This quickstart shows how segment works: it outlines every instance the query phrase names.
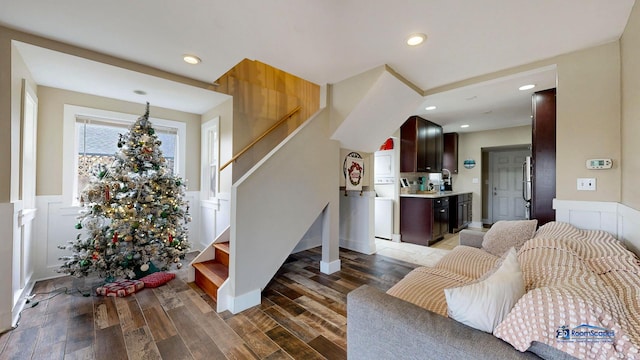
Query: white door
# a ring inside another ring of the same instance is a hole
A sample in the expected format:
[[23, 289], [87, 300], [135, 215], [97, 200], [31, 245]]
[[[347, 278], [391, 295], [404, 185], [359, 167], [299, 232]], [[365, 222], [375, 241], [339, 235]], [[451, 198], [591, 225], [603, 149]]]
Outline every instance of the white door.
[[490, 175], [491, 207], [492, 223], [502, 220], [517, 220], [526, 219], [525, 204], [522, 194], [522, 165], [527, 157], [531, 153], [527, 150], [514, 150], [512, 151], [498, 151], [490, 153], [490, 167], [491, 171]]

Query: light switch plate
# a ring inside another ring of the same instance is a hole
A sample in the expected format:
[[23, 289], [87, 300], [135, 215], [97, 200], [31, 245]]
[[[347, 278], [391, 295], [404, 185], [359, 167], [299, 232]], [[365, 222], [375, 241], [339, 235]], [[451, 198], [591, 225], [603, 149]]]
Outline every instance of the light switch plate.
[[595, 191], [596, 189], [596, 178], [578, 178], [577, 181], [577, 190], [584, 191]]

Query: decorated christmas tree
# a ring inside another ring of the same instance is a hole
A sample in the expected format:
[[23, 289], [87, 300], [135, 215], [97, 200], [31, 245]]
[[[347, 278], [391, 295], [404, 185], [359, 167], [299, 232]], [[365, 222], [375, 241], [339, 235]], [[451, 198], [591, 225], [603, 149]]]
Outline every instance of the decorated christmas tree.
[[76, 238], [60, 248], [74, 251], [71, 255], [60, 258], [65, 261], [57, 271], [79, 277], [95, 273], [108, 280], [124, 277], [138, 278], [160, 267], [164, 271], [175, 263], [179, 269], [182, 265], [180, 261], [190, 247], [187, 237], [186, 223], [190, 222], [189, 207], [184, 199], [185, 183], [181, 178], [173, 175], [166, 165], [166, 161], [160, 149], [160, 141], [149, 120], [149, 103], [146, 111], [129, 129], [128, 133], [120, 135], [114, 161], [109, 166], [97, 165], [93, 168], [91, 181], [81, 193], [80, 200], [82, 207], [76, 226], [81, 231]]

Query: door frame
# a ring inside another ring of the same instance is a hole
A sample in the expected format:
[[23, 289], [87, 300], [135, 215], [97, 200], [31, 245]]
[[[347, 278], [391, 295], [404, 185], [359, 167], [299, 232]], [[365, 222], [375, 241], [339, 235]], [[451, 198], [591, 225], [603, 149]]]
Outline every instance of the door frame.
[[513, 145], [496, 147], [482, 148], [483, 159], [487, 160], [482, 162], [482, 191], [487, 197], [483, 196], [483, 209], [486, 209], [487, 217], [482, 219], [483, 224], [491, 225], [494, 223], [493, 218], [493, 196], [491, 196], [491, 189], [493, 189], [493, 184], [495, 175], [492, 172], [492, 163], [493, 153], [513, 151], [529, 151], [531, 154], [531, 144], [522, 144], [518, 145]]

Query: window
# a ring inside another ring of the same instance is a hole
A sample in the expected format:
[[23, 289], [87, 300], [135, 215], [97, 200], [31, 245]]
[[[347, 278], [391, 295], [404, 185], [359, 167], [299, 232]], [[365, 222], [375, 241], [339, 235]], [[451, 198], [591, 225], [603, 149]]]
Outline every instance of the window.
[[[80, 194], [90, 180], [93, 165], [101, 163], [107, 165], [112, 163], [115, 155], [119, 150], [117, 146], [119, 135], [127, 132], [130, 126], [140, 115], [126, 114], [69, 105], [65, 105], [65, 120], [63, 154], [64, 153], [63, 197], [73, 205], [77, 205]], [[186, 124], [179, 122], [153, 118], [149, 118], [157, 134], [162, 143], [160, 148], [167, 161], [168, 168], [175, 174], [184, 174], [184, 138], [186, 130]]]
[[201, 186], [202, 198], [206, 200], [213, 200], [218, 196], [219, 182], [219, 116], [203, 124], [201, 130], [201, 136], [202, 152], [201, 156], [202, 166], [202, 184]]

